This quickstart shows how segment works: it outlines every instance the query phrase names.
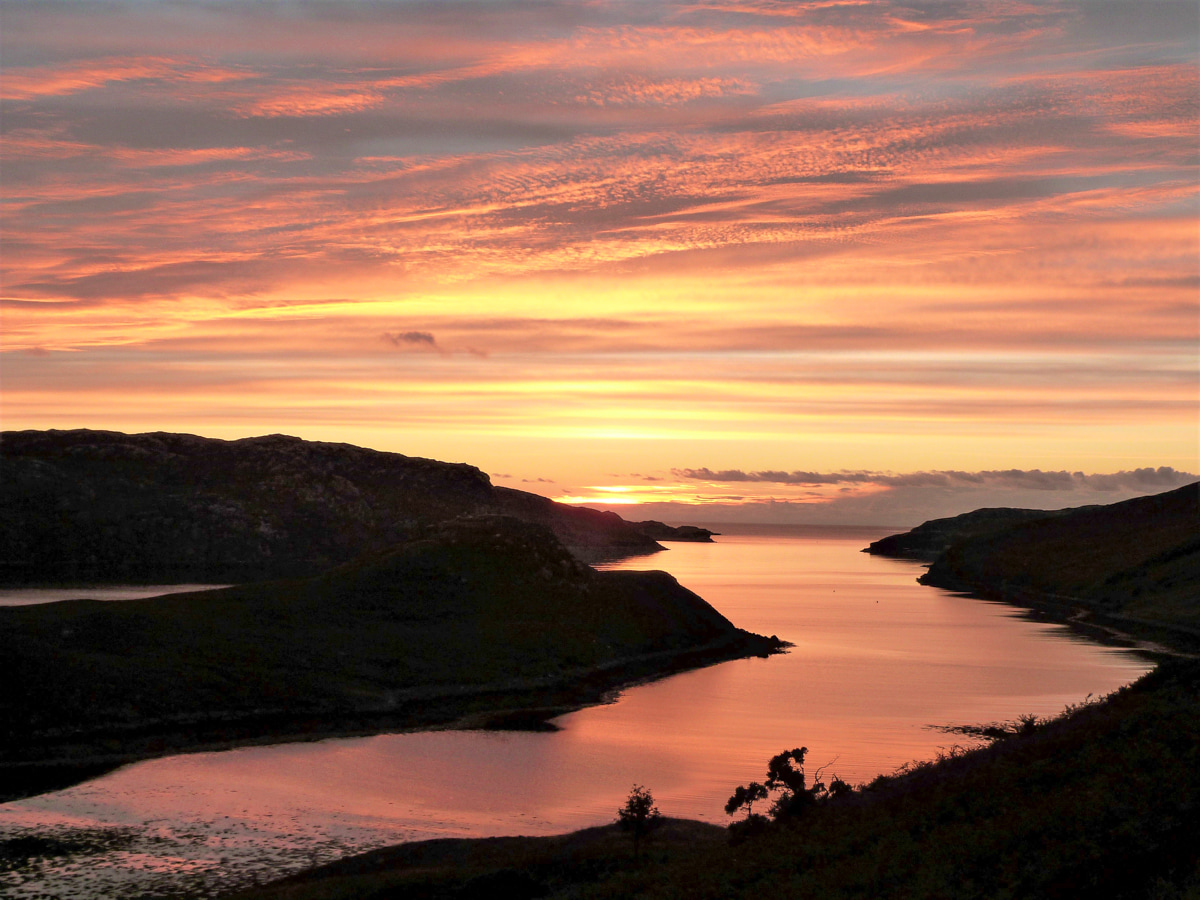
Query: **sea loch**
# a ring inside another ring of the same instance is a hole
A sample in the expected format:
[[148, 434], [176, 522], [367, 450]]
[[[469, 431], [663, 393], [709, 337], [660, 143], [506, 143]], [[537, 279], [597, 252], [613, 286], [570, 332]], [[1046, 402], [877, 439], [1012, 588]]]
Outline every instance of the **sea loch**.
[[912, 760], [929, 758], [958, 739], [935, 726], [1009, 719], [1024, 713], [1045, 715], [1132, 681], [1151, 666], [1135, 653], [1082, 641], [1065, 628], [1028, 621], [1015, 609], [920, 586], [921, 565], [869, 556], [858, 551], [885, 532], [879, 529], [713, 527], [726, 532], [713, 544], [672, 544], [669, 552], [622, 561], [616, 569], [665, 568], [741, 627], [787, 639], [795, 645], [786, 655], [730, 661], [628, 689], [614, 702], [559, 717], [555, 733], [439, 731], [283, 745], [171, 757], [136, 764], [69, 790], [0, 806], [0, 838], [48, 830], [64, 835], [107, 834], [110, 847], [59, 865], [0, 876], [0, 888], [13, 896], [88, 897], [122, 892], [220, 891], [384, 844], [433, 837], [555, 833], [609, 821], [633, 782], [649, 786], [665, 814], [724, 823], [723, 803], [735, 785], [761, 776], [768, 756], [795, 745], [808, 746], [812, 764], [857, 784]]

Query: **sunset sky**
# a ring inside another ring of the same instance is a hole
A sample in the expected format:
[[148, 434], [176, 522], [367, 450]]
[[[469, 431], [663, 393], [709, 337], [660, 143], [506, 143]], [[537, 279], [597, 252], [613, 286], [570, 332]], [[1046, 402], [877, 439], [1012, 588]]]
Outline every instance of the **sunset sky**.
[[225, 439], [276, 432], [476, 464], [498, 483], [590, 505], [654, 502], [641, 510], [669, 520], [869, 521], [902, 524], [985, 505], [1069, 506], [1164, 490], [1200, 471], [1197, 410], [1200, 327], [1200, 7], [1195, 3], [524, 2], [58, 3], [2, 2], [2, 427], [186, 431]]

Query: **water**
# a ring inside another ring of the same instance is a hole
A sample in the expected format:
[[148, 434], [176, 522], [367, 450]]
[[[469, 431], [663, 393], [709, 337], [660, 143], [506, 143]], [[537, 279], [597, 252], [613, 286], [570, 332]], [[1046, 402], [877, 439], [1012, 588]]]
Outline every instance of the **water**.
[[103, 601], [120, 601], [153, 597], [173, 593], [201, 591], [224, 587], [229, 585], [191, 584], [175, 584], [171, 585], [123, 585], [96, 587], [56, 588], [32, 588], [0, 590], [0, 607], [35, 605], [74, 599], [93, 599]]
[[735, 785], [764, 778], [766, 759], [781, 750], [807, 745], [810, 763], [855, 784], [933, 754], [957, 740], [929, 726], [1006, 720], [1024, 713], [1047, 715], [1130, 682], [1151, 666], [1133, 653], [1084, 641], [1063, 627], [1027, 621], [1011, 608], [918, 586], [919, 565], [860, 554], [878, 530], [793, 529], [763, 533], [741, 528], [711, 544], [672, 544], [669, 552], [618, 564], [615, 568], [665, 568], [742, 627], [788, 639], [797, 645], [788, 655], [729, 662], [628, 689], [617, 702], [561, 716], [557, 733], [426, 732], [253, 748], [146, 761], [72, 789], [0, 806], [0, 837], [46, 828], [66, 836], [106, 828], [128, 845], [71, 862], [0, 876], [0, 893], [17, 897], [80, 897], [175, 890], [216, 891], [390, 843], [434, 837], [556, 833], [611, 821], [634, 782], [650, 787], [663, 814], [726, 822], [722, 807]]

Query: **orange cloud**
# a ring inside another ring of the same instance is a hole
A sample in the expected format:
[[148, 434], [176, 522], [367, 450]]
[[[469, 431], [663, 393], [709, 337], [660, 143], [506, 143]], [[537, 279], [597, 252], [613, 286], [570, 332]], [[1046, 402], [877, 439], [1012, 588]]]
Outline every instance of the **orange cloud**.
[[[559, 466], [624, 445], [667, 472], [682, 441], [714, 448], [713, 469], [776, 470], [801, 450], [819, 457], [800, 466], [971, 470], [1075, 468], [1074, 457], [1114, 453], [1117, 468], [1192, 464], [1197, 330], [1196, 131], [1200, 118], [1194, 20], [1167, 3], [1136, 14], [1120, 4], [1045, 7], [1007, 3], [915, 8], [875, 3], [599, 3], [535, 8], [502, 2], [470, 7], [345, 4], [335, 16], [326, 7], [22, 5], [6, 10], [3, 271], [6, 421], [40, 424], [192, 423], [192, 430], [249, 428], [359, 434], [373, 442], [411, 440], [459, 459], [504, 448], [493, 469], [604, 487], [613, 465], [542, 473], [531, 447], [554, 446], [539, 465]], [[738, 459], [729, 442], [759, 447], [760, 461]]]
[[0, 86], [0, 98], [7, 100], [30, 100], [41, 97], [62, 96], [122, 82], [150, 80], [163, 80], [196, 84], [213, 84], [247, 77], [243, 71], [206, 67], [189, 61], [163, 57], [110, 57], [67, 64], [6, 68]]

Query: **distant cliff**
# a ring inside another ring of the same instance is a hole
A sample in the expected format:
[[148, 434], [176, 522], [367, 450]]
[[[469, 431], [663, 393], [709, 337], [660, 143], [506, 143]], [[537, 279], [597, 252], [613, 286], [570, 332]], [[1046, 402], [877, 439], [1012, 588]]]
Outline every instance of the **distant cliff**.
[[1021, 604], [1085, 609], [1110, 619], [1173, 628], [1200, 634], [1200, 482], [1171, 491], [1112, 504], [1049, 512], [1030, 510], [979, 510], [956, 518], [931, 521], [912, 531], [873, 543], [868, 551], [888, 555], [934, 558], [921, 583], [950, 589], [967, 590]]
[[74, 601], [0, 609], [0, 643], [5, 653], [5, 690], [0, 693], [0, 768], [10, 782], [22, 779], [20, 764], [137, 757], [217, 741], [420, 725], [496, 710], [593, 702], [606, 690], [635, 679], [729, 658], [773, 652], [781, 643], [737, 629], [710, 605], [663, 572], [598, 572], [573, 558], [547, 528], [502, 516], [471, 516], [427, 526], [406, 542], [316, 576], [124, 602]]
[[263, 578], [308, 576], [412, 537], [420, 528], [464, 514], [501, 513], [546, 525], [583, 558], [649, 553], [662, 549], [653, 539], [614, 514], [565, 506], [533, 494], [493, 487], [485, 474], [474, 467], [280, 435], [225, 441], [183, 434], [157, 433], [129, 435], [115, 432], [81, 430], [5, 432], [0, 437], [0, 584], [181, 581], [236, 582]]
[[703, 528], [689, 525], [673, 526], [654, 520], [631, 523], [640, 532], [658, 541], [673, 542], [712, 542], [712, 537], [719, 533]]

